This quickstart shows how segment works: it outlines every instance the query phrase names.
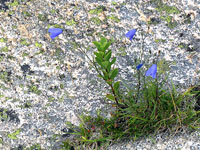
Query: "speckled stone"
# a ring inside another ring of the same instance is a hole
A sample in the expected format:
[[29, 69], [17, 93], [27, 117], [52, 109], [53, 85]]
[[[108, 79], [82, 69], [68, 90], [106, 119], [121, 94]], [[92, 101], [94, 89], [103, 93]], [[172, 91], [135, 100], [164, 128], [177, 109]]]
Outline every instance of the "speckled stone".
[[[146, 63], [140, 70], [145, 72], [155, 59], [155, 55], [160, 51], [160, 56], [159, 60], [168, 60], [170, 69], [169, 77], [173, 82], [184, 90], [190, 86], [199, 83], [200, 75], [199, 69], [200, 65], [200, 51], [199, 47], [200, 33], [200, 23], [199, 2], [195, 1], [179, 1], [172, 3], [168, 2], [167, 5], [175, 6], [182, 12], [179, 14], [172, 14], [173, 19], [178, 22], [178, 25], [172, 29], [167, 26], [167, 22], [161, 19], [162, 14], [155, 10], [156, 5], [150, 1], [126, 0], [118, 0], [115, 5], [112, 0], [54, 0], [27, 0], [23, 1], [19, 0], [17, 6], [10, 6], [8, 1], [0, 1], [0, 93], [1, 97], [0, 104], [0, 112], [3, 112], [9, 117], [0, 119], [0, 137], [3, 141], [0, 145], [0, 149], [4, 150], [28, 148], [35, 144], [40, 144], [41, 148], [49, 150], [59, 149], [61, 142], [66, 139], [62, 135], [66, 134], [63, 130], [66, 126], [65, 122], [69, 121], [76, 125], [80, 123], [79, 115], [85, 111], [95, 115], [97, 109], [106, 110], [110, 110], [109, 107], [102, 103], [107, 88], [102, 80], [97, 77], [96, 71], [92, 68], [88, 58], [79, 50], [75, 42], [85, 46], [87, 55], [91, 58], [95, 48], [91, 41], [98, 40], [103, 33], [108, 39], [115, 41], [111, 46], [113, 55], [117, 57], [116, 67], [120, 69], [120, 74], [117, 79], [124, 81], [131, 86], [134, 86], [135, 80], [133, 74], [141, 56], [142, 33], [145, 33], [144, 54], [141, 60]], [[167, 138], [165, 134], [155, 137], [156, 143], [154, 143], [147, 137], [134, 142], [121, 143], [113, 145], [110, 149], [116, 150], [135, 149], [189, 149], [193, 147], [198, 150], [200, 146], [199, 136], [199, 132], [186, 133], [175, 138], [171, 137]], [[53, 40], [49, 37], [48, 28], [59, 27], [63, 29], [63, 33]], [[137, 29], [137, 33], [132, 41], [128, 40], [125, 35], [130, 29]], [[10, 139], [7, 135], [16, 131], [17, 129], [21, 130], [16, 140]], [[90, 11], [97, 8], [102, 9], [100, 13], [92, 14]], [[100, 24], [96, 23], [94, 18], [99, 18]], [[150, 19], [152, 24], [147, 23]], [[6, 8], [3, 12], [1, 8]], [[185, 47], [181, 48], [182, 43]]]

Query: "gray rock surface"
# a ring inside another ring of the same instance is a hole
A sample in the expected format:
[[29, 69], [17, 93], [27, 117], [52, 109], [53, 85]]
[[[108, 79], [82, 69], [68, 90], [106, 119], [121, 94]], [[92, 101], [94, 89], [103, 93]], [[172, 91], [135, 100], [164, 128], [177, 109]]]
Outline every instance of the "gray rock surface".
[[[100, 35], [106, 35], [106, 37], [115, 41], [112, 45], [113, 54], [117, 56], [117, 66], [120, 70], [120, 74], [119, 79], [124, 78], [129, 84], [133, 83], [134, 79], [133, 74], [137, 64], [133, 61], [140, 56], [142, 39], [142, 33], [145, 33], [144, 48], [144, 55], [142, 59], [148, 65], [152, 64], [156, 52], [161, 51], [160, 61], [164, 59], [169, 62], [170, 66], [169, 78], [177, 85], [184, 89], [192, 85], [199, 83], [200, 75], [200, 50], [199, 46], [200, 34], [200, 5], [198, 1], [175, 1], [174, 3], [166, 2], [167, 5], [177, 7], [180, 13], [168, 14], [161, 10], [156, 9], [156, 2], [149, 1], [120, 0], [115, 3], [110, 0], [101, 1], [99, 0], [73, 0], [69, 1], [63, 0], [39, 0], [25, 1], [17, 0], [13, 3], [2, 3], [8, 9], [4, 10], [0, 6], [0, 112], [4, 113], [0, 120], [0, 149], [5, 150], [23, 147], [29, 148], [35, 144], [39, 144], [41, 148], [49, 150], [58, 149], [58, 144], [60, 140], [57, 136], [63, 134], [62, 130], [66, 127], [65, 122], [69, 121], [78, 126], [79, 122], [78, 116], [84, 111], [88, 111], [94, 116], [97, 109], [107, 110], [108, 108], [102, 102], [106, 88], [101, 80], [97, 78], [95, 70], [91, 68], [88, 58], [78, 50], [78, 46], [73, 42], [75, 41], [83, 45], [89, 49], [86, 52], [90, 59], [95, 48], [91, 41], [99, 40]], [[157, 135], [152, 142], [148, 137], [134, 142], [129, 142], [121, 143], [111, 146], [110, 149], [138, 149], [169, 149], [192, 149], [196, 150], [200, 149], [200, 132], [186, 133], [173, 137], [167, 137], [167, 135]], [[64, 31], [54, 41], [49, 37], [48, 28], [53, 27], [61, 27]], [[132, 28], [137, 29], [136, 37], [130, 42], [124, 35]], [[17, 131], [20, 130], [17, 139], [12, 139], [7, 136]], [[167, 23], [166, 18], [172, 16], [172, 22]]]

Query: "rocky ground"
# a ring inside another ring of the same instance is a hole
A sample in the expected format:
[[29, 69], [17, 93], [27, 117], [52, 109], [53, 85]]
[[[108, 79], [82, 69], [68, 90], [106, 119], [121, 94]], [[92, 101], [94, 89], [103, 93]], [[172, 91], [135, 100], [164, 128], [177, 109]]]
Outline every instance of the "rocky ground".
[[[5, 150], [19, 150], [26, 148], [40, 147], [47, 150], [59, 149], [60, 135], [64, 134], [65, 124], [68, 120], [77, 126], [79, 123], [78, 115], [85, 111], [89, 112], [94, 115], [97, 109], [107, 110], [107, 108], [102, 102], [105, 87], [101, 80], [96, 77], [96, 73], [86, 56], [77, 49], [83, 44], [90, 59], [95, 48], [91, 41], [98, 40], [101, 35], [104, 35], [113, 42], [112, 49], [115, 56], [117, 56], [117, 65], [120, 69], [120, 78], [125, 78], [130, 85], [134, 80], [133, 75], [136, 65], [135, 60], [140, 56], [141, 48], [141, 43], [144, 43], [144, 55], [141, 60], [148, 64], [152, 64], [155, 55], [160, 51], [160, 62], [165, 60], [166, 64], [158, 66], [165, 71], [169, 71], [169, 78], [181, 89], [185, 89], [193, 85], [199, 84], [200, 74], [200, 1], [166, 1], [162, 6], [158, 7], [159, 0], [148, 0], [144, 1], [132, 0], [120, 0], [116, 1], [106, 0], [25, 0], [1, 0], [0, 3], [0, 149]], [[147, 149], [151, 150], [166, 149], [183, 149], [200, 150], [200, 135], [198, 131], [194, 132], [185, 131], [175, 136], [170, 136], [166, 134], [162, 134], [149, 138], [144, 138], [139, 140], [134, 143], [129, 141], [111, 146], [109, 149], [128, 149]], [[54, 41], [50, 37], [48, 31], [51, 27], [63, 28], [63, 32]], [[130, 29], [137, 29], [137, 32], [132, 42], [124, 36]]]

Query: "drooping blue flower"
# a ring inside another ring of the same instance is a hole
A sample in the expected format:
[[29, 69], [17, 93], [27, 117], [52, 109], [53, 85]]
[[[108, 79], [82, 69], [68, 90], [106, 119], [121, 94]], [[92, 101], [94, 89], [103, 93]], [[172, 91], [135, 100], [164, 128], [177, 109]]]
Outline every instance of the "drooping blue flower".
[[136, 29], [134, 29], [129, 31], [124, 35], [131, 40], [132, 40], [136, 32]]
[[152, 76], [153, 79], [157, 78], [156, 77], [157, 69], [157, 65], [155, 64], [153, 64], [147, 71], [145, 75], [148, 76]]
[[143, 65], [144, 64], [140, 64], [136, 67], [137, 69], [138, 71]]
[[53, 41], [55, 37], [56, 37], [63, 32], [62, 29], [58, 28], [49, 28], [48, 31], [50, 33], [50, 37], [51, 37]]

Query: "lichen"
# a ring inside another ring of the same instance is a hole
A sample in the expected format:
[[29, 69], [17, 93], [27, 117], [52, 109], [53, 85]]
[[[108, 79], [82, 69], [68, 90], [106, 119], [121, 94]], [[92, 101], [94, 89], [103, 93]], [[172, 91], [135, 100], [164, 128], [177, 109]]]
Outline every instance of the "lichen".
[[72, 26], [78, 23], [73, 20], [75, 19], [71, 19], [71, 20], [66, 21], [66, 25], [68, 26]]
[[27, 39], [21, 39], [20, 42], [21, 45], [27, 46], [31, 45], [25, 40]]
[[92, 20], [90, 21], [96, 24], [96, 25], [100, 25], [101, 24], [101, 20], [97, 17], [93, 17], [89, 20]]
[[18, 130], [12, 133], [8, 134], [8, 138], [15, 140], [17, 139], [17, 135], [21, 132], [21, 129], [18, 129]]
[[120, 20], [117, 16], [113, 15], [109, 16], [107, 18], [117, 23], [121, 22], [120, 21]]

